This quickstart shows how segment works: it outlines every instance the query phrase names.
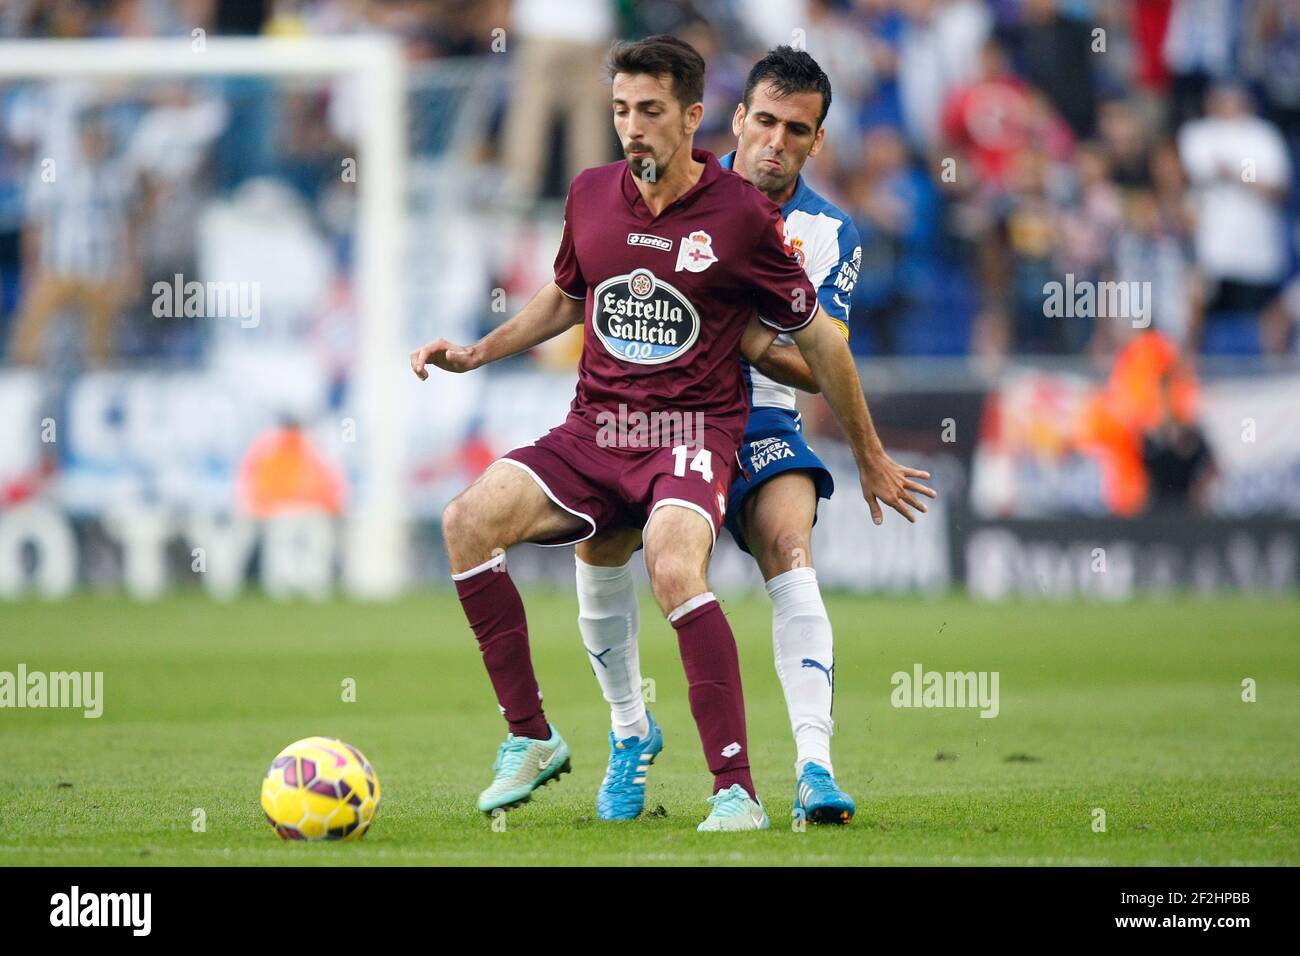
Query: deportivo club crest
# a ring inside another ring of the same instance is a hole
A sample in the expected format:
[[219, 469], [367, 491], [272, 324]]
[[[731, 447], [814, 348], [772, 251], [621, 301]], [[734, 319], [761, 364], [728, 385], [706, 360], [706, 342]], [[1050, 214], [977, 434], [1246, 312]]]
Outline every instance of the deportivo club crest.
[[592, 322], [595, 333], [608, 352], [624, 361], [645, 365], [654, 365], [670, 361], [685, 353], [696, 342], [700, 329], [700, 318], [689, 300], [673, 286], [659, 279], [647, 268], [604, 280], [595, 290]]
[[675, 271], [702, 272], [718, 259], [711, 247], [711, 236], [700, 229], [682, 238]]

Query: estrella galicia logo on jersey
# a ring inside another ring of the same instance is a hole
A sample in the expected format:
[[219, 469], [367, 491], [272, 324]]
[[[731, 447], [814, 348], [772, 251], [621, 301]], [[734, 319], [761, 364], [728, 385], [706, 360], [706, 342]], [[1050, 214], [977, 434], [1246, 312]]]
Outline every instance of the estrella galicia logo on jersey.
[[672, 241], [655, 235], [635, 233], [630, 233], [627, 237], [627, 244], [631, 246], [647, 247], [669, 252], [672, 250]]
[[659, 279], [648, 269], [641, 268], [624, 275], [612, 277], [599, 284], [594, 292], [593, 328], [600, 341], [611, 354], [625, 361], [646, 365], [666, 363], [682, 355], [695, 343], [700, 331], [700, 319], [693, 305], [679, 290]]
[[708, 233], [701, 230], [697, 230], [681, 240], [675, 271], [702, 272], [718, 259], [711, 247], [712, 238]]

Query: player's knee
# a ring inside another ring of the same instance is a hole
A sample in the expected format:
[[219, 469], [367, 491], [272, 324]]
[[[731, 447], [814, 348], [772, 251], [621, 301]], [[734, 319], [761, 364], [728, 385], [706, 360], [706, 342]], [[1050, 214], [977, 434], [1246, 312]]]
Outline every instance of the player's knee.
[[669, 552], [655, 555], [647, 564], [653, 592], [665, 615], [691, 598], [707, 590], [706, 580], [702, 569], [696, 566], [695, 562], [684, 559], [682, 555]]
[[447, 504], [442, 513], [442, 526], [443, 536], [449, 550], [455, 550], [466, 545], [473, 530], [473, 525], [469, 518], [470, 510], [459, 495]]
[[811, 566], [812, 562], [809, 536], [800, 530], [781, 529], [773, 533], [768, 540], [763, 543], [764, 569], [766, 578], [797, 568]]

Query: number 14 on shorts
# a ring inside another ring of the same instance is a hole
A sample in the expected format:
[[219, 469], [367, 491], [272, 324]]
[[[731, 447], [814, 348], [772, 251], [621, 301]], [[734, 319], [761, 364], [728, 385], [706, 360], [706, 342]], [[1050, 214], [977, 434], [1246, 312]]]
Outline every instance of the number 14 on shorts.
[[[711, 450], [700, 448], [690, 460], [689, 469], [698, 473], [708, 482], [712, 482], [713, 478]], [[678, 445], [671, 449], [675, 461], [674, 472], [674, 477], [686, 477], [687, 461], [690, 451], [687, 445]]]

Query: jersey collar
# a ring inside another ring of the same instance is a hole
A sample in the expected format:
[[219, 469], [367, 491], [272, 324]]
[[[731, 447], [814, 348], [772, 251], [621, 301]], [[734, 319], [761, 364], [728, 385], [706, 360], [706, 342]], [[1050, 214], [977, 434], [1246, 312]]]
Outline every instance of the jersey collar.
[[[666, 208], [660, 216], [666, 216], [675, 209], [693, 200], [696, 195], [721, 175], [721, 168], [715, 155], [705, 149], [692, 148], [691, 155], [693, 159], [704, 164], [704, 169], [698, 181], [682, 195]], [[630, 164], [625, 164], [625, 171], [621, 183], [623, 194], [630, 207], [642, 217], [651, 218], [650, 213], [633, 179]]]

